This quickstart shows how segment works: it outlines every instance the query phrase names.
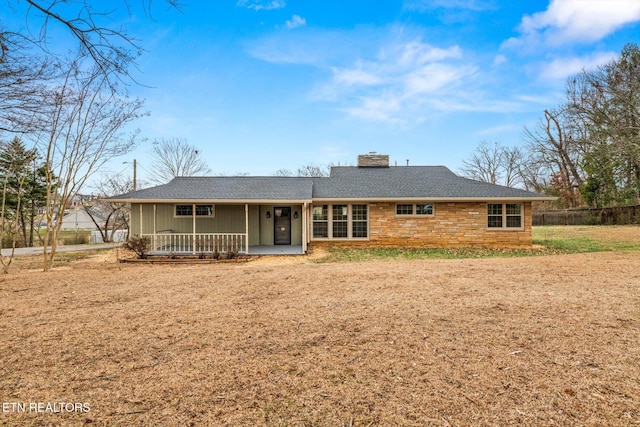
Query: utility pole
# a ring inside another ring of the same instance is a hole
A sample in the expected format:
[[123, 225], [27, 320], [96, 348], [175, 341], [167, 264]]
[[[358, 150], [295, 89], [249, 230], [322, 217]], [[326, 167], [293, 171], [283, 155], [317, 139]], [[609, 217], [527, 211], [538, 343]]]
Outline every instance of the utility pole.
[[[133, 191], [136, 191], [137, 189], [137, 163], [136, 159], [133, 159], [132, 163], [133, 167]], [[123, 164], [128, 164], [132, 162], [124, 161]]]

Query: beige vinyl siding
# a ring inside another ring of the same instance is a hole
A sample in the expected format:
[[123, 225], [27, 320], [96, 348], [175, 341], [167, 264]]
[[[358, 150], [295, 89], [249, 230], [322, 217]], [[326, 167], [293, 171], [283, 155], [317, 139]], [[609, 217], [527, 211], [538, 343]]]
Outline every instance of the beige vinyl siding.
[[260, 215], [260, 207], [256, 205], [249, 205], [249, 245], [252, 246], [260, 245]]
[[[260, 245], [274, 245], [274, 209], [277, 205], [260, 205], [259, 220], [259, 225]], [[278, 207], [283, 206], [291, 206], [291, 245], [302, 245], [302, 207], [299, 205], [280, 205], [279, 203]], [[270, 212], [271, 216], [270, 218], [266, 218], [266, 212]], [[294, 218], [294, 212], [298, 212], [298, 218]]]
[[[245, 212], [244, 205], [215, 205], [215, 217], [196, 217], [196, 233], [245, 233]], [[174, 217], [174, 204], [156, 204], [156, 232], [190, 233], [193, 232], [193, 217]], [[143, 221], [142, 228], [142, 233], [147, 234], [153, 233], [154, 229], [154, 204], [142, 204], [142, 215]], [[140, 228], [140, 204], [132, 204], [132, 211], [131, 222], [133, 234], [138, 235], [141, 233]]]

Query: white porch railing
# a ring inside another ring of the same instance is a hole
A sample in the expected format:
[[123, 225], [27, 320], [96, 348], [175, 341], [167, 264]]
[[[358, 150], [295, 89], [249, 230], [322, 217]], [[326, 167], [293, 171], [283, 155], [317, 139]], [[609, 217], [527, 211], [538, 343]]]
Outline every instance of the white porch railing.
[[150, 252], [165, 254], [192, 253], [190, 254], [213, 253], [226, 253], [231, 252], [242, 253], [246, 253], [246, 243], [247, 235], [243, 233], [157, 233], [155, 234], [143, 234], [140, 236], [149, 238], [151, 246]]

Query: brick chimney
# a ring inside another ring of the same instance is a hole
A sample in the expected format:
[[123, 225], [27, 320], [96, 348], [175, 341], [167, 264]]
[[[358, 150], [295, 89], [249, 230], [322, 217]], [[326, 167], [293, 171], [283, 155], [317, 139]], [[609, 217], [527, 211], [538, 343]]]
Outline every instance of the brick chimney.
[[370, 153], [358, 156], [358, 167], [367, 168], [389, 168], [389, 155], [378, 154], [375, 152], [370, 152]]

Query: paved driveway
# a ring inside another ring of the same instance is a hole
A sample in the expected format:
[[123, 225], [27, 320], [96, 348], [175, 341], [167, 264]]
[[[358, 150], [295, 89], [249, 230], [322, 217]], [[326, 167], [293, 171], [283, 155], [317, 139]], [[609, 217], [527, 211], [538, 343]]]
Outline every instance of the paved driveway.
[[[102, 243], [98, 244], [69, 245], [58, 245], [55, 252], [73, 252], [91, 250], [115, 248], [122, 245], [122, 243]], [[14, 255], [16, 256], [43, 255], [43, 247], [28, 247], [26, 248], [16, 248]], [[3, 256], [7, 256], [11, 254], [11, 249], [5, 249], [3, 248], [1, 252]]]

